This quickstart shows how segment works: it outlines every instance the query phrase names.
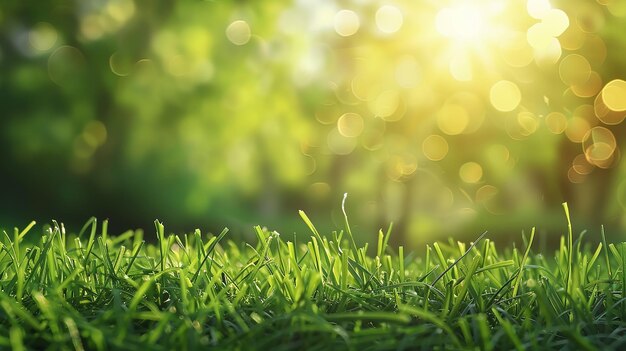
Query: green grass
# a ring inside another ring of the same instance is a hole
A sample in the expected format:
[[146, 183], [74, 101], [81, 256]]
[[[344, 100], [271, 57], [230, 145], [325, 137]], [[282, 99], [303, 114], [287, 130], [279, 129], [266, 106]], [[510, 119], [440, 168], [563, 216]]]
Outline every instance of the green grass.
[[254, 244], [229, 242], [227, 230], [215, 236], [197, 231], [183, 236], [166, 234], [163, 224], [156, 222], [156, 236], [145, 242], [141, 231], [109, 236], [106, 223], [91, 219], [79, 233], [71, 234], [55, 221], [41, 238], [30, 232], [34, 223], [23, 230], [0, 234], [0, 349], [104, 350], [109, 349], [190, 350], [211, 348], [251, 350], [340, 349], [362, 350], [441, 349], [503, 350], [508, 349], [622, 349], [626, 347], [626, 298], [626, 244], [607, 244], [602, 227], [602, 243], [593, 243], [572, 235], [571, 224], [556, 251], [537, 253], [533, 250], [534, 227], [523, 248], [509, 247], [500, 252], [485, 234], [469, 245], [451, 240], [427, 246], [425, 254], [405, 254], [405, 249], [388, 247], [390, 231], [380, 233], [375, 247], [357, 247], [346, 216], [346, 229], [322, 236], [304, 212], [300, 213], [312, 235], [307, 242], [297, 242], [262, 228], [254, 228], [258, 241]]

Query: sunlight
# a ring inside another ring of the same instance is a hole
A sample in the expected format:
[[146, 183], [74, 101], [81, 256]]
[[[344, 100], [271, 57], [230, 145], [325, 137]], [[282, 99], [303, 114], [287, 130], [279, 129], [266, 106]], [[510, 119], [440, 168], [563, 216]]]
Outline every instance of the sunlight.
[[492, 16], [502, 8], [495, 3], [475, 2], [460, 2], [451, 6], [442, 8], [437, 14], [436, 19], [436, 27], [438, 32], [444, 36], [451, 39], [457, 43], [467, 46], [471, 46], [479, 43], [485, 39], [494, 28], [490, 22]]

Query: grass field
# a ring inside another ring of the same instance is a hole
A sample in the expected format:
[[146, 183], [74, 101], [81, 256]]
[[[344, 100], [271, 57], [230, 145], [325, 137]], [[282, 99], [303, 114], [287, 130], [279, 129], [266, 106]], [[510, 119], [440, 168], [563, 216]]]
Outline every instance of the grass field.
[[257, 243], [252, 244], [229, 242], [227, 229], [215, 236], [198, 231], [185, 235], [167, 235], [163, 225], [157, 221], [155, 245], [146, 243], [141, 232], [128, 232], [114, 237], [107, 234], [107, 223], [90, 220], [79, 233], [71, 234], [55, 222], [40, 238], [31, 232], [34, 223], [23, 229], [1, 234], [0, 255], [0, 348], [25, 349], [94, 350], [118, 349], [171, 350], [219, 349], [316, 350], [480, 349], [484, 350], [567, 349], [571, 350], [618, 349], [626, 347], [626, 274], [626, 243], [612, 244], [585, 241], [583, 233], [574, 237], [570, 223], [557, 251], [534, 253], [535, 229], [523, 236], [524, 247], [498, 251], [485, 233], [469, 244], [456, 242], [434, 243], [419, 255], [387, 246], [391, 229], [380, 232], [377, 242], [357, 248], [346, 217], [345, 230], [321, 235], [304, 212], [300, 213], [311, 232], [310, 240], [302, 243], [256, 226]]

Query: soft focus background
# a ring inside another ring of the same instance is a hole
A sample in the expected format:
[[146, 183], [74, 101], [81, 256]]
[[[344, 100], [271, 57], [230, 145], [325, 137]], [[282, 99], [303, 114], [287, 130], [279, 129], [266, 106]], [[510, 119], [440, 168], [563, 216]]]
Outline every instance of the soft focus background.
[[396, 240], [412, 245], [445, 237], [471, 238], [488, 228], [491, 237], [518, 238], [521, 230], [536, 225], [549, 237], [562, 234], [566, 228], [561, 203], [568, 200], [577, 231], [587, 227], [594, 235], [602, 222], [616, 239], [626, 226], [626, 161], [622, 158], [626, 135], [626, 1], [618, 0], [465, 0], [332, 1], [328, 0], [262, 1], [149, 1], [145, 0], [37, 1], [5, 0], [0, 7], [0, 226], [7, 228], [57, 219], [76, 229], [91, 216], [110, 219], [113, 232], [140, 227], [151, 231], [154, 218], [162, 219], [169, 230], [180, 232], [198, 227], [215, 232], [227, 225], [238, 235], [248, 235], [253, 224], [262, 224], [289, 236], [295, 231], [308, 235], [296, 212], [302, 208], [324, 232], [341, 226], [341, 198], [348, 191], [347, 209], [360, 240], [370, 240], [393, 220]]

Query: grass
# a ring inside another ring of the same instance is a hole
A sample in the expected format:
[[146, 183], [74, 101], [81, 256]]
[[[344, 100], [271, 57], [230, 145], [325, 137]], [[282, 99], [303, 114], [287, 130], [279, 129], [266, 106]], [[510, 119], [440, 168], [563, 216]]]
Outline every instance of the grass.
[[357, 247], [346, 216], [345, 229], [323, 237], [304, 213], [299, 213], [313, 235], [305, 242], [289, 240], [276, 233], [256, 226], [257, 243], [253, 244], [228, 242], [226, 229], [217, 235], [202, 234], [199, 230], [187, 235], [167, 235], [162, 224], [155, 221], [156, 240], [146, 244], [141, 231], [109, 236], [106, 224], [92, 219], [76, 234], [68, 234], [62, 224], [54, 222], [41, 238], [29, 233], [34, 223], [24, 229], [0, 235], [0, 349], [118, 350], [193, 350], [202, 348], [295, 350], [300, 349], [398, 350], [407, 349], [460, 349], [485, 350], [568, 349], [572, 350], [619, 349], [626, 348], [626, 274], [626, 243], [607, 245], [602, 227], [602, 243], [585, 242], [583, 233], [574, 239], [566, 206], [568, 230], [555, 253], [533, 253], [534, 227], [521, 250], [512, 246], [500, 252], [485, 234], [469, 245], [451, 240], [427, 246], [424, 255], [405, 254], [403, 247], [390, 248], [388, 242], [391, 230], [379, 233], [376, 247]]

